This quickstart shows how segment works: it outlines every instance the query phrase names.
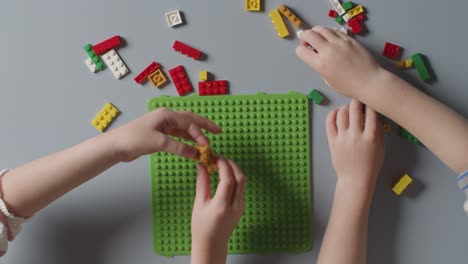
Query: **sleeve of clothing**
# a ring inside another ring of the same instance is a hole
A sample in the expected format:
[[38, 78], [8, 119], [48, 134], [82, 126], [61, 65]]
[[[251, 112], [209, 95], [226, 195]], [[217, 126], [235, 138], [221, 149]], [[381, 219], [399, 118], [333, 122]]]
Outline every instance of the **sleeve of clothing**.
[[465, 172], [460, 175], [457, 179], [457, 184], [462, 191], [464, 191], [465, 195], [466, 195], [467, 199], [464, 204], [464, 209], [466, 214], [468, 215], [468, 170], [465, 171]]
[[[3, 200], [0, 198], [0, 257], [6, 253], [8, 246], [8, 242], [13, 240], [17, 234], [21, 231], [21, 225], [27, 220], [23, 218], [16, 217], [9, 212]], [[2, 170], [0, 173], [0, 181], [2, 176], [8, 172], [8, 170]]]

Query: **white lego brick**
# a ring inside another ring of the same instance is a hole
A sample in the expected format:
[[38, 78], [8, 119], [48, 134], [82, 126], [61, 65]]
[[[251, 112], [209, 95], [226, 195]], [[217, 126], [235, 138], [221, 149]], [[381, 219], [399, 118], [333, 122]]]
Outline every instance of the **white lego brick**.
[[92, 60], [91, 58], [87, 58], [85, 61], [86, 66], [87, 65], [91, 72], [96, 73], [98, 70], [97, 66], [95, 64]]
[[349, 36], [350, 34], [348, 29], [343, 27], [342, 26], [339, 30]]
[[303, 30], [300, 30], [296, 31], [297, 38], [300, 39], [301, 37], [302, 32], [303, 34]]
[[109, 51], [102, 55], [102, 57], [101, 57], [106, 65], [112, 72], [117, 79], [120, 79], [128, 73], [129, 71], [128, 69], [117, 53], [114, 49], [109, 50]]
[[348, 13], [344, 14], [342, 17], [346, 23], [347, 22], [350, 20], [350, 17]]
[[183, 24], [183, 22], [181, 14], [179, 10], [175, 10], [170, 12], [169, 12], [165, 14], [165, 15], [167, 22], [168, 26], [172, 27]]
[[339, 15], [343, 15], [345, 12], [346, 14], [346, 12], [342, 6], [339, 0], [330, 0], [330, 2], [335, 9], [339, 14]]

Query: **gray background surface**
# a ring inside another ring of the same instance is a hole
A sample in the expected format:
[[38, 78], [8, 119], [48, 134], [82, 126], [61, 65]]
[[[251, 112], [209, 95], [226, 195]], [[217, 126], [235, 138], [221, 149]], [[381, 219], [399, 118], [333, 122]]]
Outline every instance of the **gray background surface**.
[[[306, 93], [313, 88], [319, 89], [330, 101], [326, 106], [313, 106], [312, 154], [313, 178], [313, 251], [297, 255], [230, 255], [227, 263], [313, 263], [316, 259], [330, 211], [335, 183], [334, 171], [331, 165], [324, 126], [326, 113], [350, 100], [326, 88], [319, 75], [309, 69], [295, 55], [296, 39], [284, 40], [277, 37], [267, 13], [284, 2], [310, 25], [322, 24], [335, 27], [335, 22], [326, 16], [330, 6], [328, 0], [304, 1], [267, 0], [263, 13], [244, 12], [244, 0], [228, 1], [201, 0], [151, 1], [63, 1], [55, 0], [33, 1], [2, 1], [0, 8], [0, 168], [13, 167], [71, 145], [98, 134], [89, 122], [106, 101], [112, 101], [123, 113], [112, 126], [118, 126], [144, 113], [148, 99], [161, 94], [177, 95], [172, 83], [159, 92], [148, 83], [143, 87], [133, 83], [133, 77], [153, 60], [160, 62], [166, 71], [179, 64], [184, 64], [194, 85], [198, 79], [198, 71], [204, 69], [213, 73], [216, 78], [229, 80], [232, 94], [248, 94], [257, 92], [282, 93], [292, 90]], [[131, 163], [118, 165], [70, 193], [40, 213], [24, 226], [24, 232], [12, 243], [6, 257], [0, 259], [0, 263], [24, 264], [37, 263], [59, 264], [66, 263], [189, 263], [189, 256], [166, 258], [154, 254], [152, 244], [149, 160], [145, 157]], [[457, 188], [454, 174], [426, 149], [400, 139], [395, 133], [387, 137], [387, 154], [371, 212], [369, 236], [369, 263], [465, 263], [468, 237], [467, 219], [462, 210], [465, 197]], [[417, 51], [427, 55], [439, 81], [431, 85], [421, 83], [414, 70], [399, 72], [401, 76], [468, 117], [465, 69], [467, 38], [463, 19], [468, 8], [468, 2], [455, 0], [443, 1], [412, 0], [372, 1], [358, 1], [367, 8], [369, 20], [365, 22], [370, 34], [358, 38], [377, 55], [379, 61], [390, 66], [393, 62], [378, 55], [386, 40], [404, 46], [404, 58]], [[97, 74], [91, 74], [83, 62], [87, 56], [81, 48], [87, 43], [96, 43], [115, 34], [122, 36], [127, 44], [117, 51], [133, 73], [121, 80], [116, 80], [108, 69]], [[175, 39], [189, 43], [208, 54], [208, 61], [194, 61], [172, 51], [172, 44]], [[404, 172], [408, 172], [416, 181], [404, 196], [396, 197], [391, 191], [391, 183]], [[187, 25], [175, 29], [167, 27], [164, 13], [178, 8], [184, 12]]]

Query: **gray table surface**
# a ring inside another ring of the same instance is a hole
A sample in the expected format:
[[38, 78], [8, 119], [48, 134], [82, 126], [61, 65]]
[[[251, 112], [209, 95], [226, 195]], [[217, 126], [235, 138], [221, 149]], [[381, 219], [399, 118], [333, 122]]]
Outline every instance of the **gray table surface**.
[[[160, 91], [147, 84], [141, 87], [133, 82], [133, 77], [153, 60], [160, 62], [166, 71], [179, 63], [185, 65], [193, 84], [198, 80], [198, 71], [205, 69], [213, 73], [216, 78], [229, 80], [232, 94], [249, 94], [257, 92], [282, 93], [292, 90], [306, 93], [313, 88], [319, 89], [330, 101], [326, 106], [313, 106], [312, 154], [313, 180], [313, 250], [304, 254], [252, 255], [230, 255], [227, 263], [313, 263], [316, 259], [330, 211], [335, 181], [334, 171], [331, 165], [324, 125], [326, 113], [350, 100], [328, 89], [318, 75], [303, 64], [294, 54], [298, 39], [283, 40], [277, 37], [269, 18], [268, 11], [279, 6], [282, 1], [275, 0], [265, 1], [265, 12], [251, 13], [244, 11], [244, 0], [218, 1], [210, 0], [178, 1], [62, 1], [56, 0], [34, 1], [2, 1], [0, 9], [0, 122], [0, 168], [14, 167], [46, 154], [72, 145], [98, 133], [88, 122], [107, 100], [115, 103], [123, 113], [112, 126], [118, 126], [144, 113], [148, 99], [161, 94], [177, 95], [172, 84]], [[40, 213], [24, 226], [23, 232], [10, 246], [9, 252], [0, 262], [10, 264], [53, 263], [189, 263], [189, 256], [166, 258], [154, 254], [152, 242], [149, 163], [145, 157], [131, 163], [118, 165], [70, 193]], [[467, 218], [461, 210], [465, 197], [457, 188], [454, 174], [428, 150], [405, 141], [394, 134], [387, 137], [387, 154], [370, 216], [368, 263], [465, 263], [468, 237]], [[468, 2], [455, 0], [441, 1], [369, 1], [357, 2], [367, 7], [369, 20], [365, 23], [370, 33], [359, 39], [376, 54], [380, 62], [390, 67], [393, 62], [379, 55], [386, 40], [404, 46], [404, 57], [416, 52], [426, 53], [437, 76], [437, 82], [431, 85], [425, 84], [417, 77], [415, 69], [398, 73], [429, 94], [468, 116], [467, 91], [464, 70], [468, 43], [463, 19], [468, 8]], [[96, 43], [115, 34], [122, 36], [127, 44], [117, 51], [133, 73], [121, 80], [116, 80], [109, 70], [95, 74], [91, 74], [83, 62], [87, 56], [81, 48], [87, 43]], [[335, 27], [335, 22], [326, 16], [330, 7], [328, 0], [312, 1], [283, 1], [295, 10], [310, 25], [322, 24]], [[192, 60], [172, 51], [172, 44], [175, 39], [189, 43], [205, 52], [209, 58], [202, 62]], [[391, 191], [391, 183], [405, 171], [415, 179], [415, 183], [405, 195], [397, 198]], [[184, 12], [187, 24], [176, 29], [167, 27], [163, 13], [177, 8]]]

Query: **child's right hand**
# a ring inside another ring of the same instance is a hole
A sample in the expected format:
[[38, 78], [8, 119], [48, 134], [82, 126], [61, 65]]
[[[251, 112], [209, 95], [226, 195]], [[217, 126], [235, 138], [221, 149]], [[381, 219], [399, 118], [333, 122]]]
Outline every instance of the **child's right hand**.
[[364, 115], [361, 103], [353, 99], [350, 105], [346, 105], [329, 113], [327, 118], [326, 125], [327, 133], [332, 160], [333, 165], [336, 171], [338, 179], [338, 184], [342, 184], [348, 188], [356, 187], [363, 191], [363, 188], [372, 194], [378, 174], [382, 165], [384, 156], [384, 141], [382, 128], [378, 118], [377, 113], [372, 109], [367, 107]]
[[[364, 93], [371, 82], [383, 69], [377, 64], [369, 52], [357, 41], [338, 30], [334, 30], [321, 26], [317, 26], [311, 29], [305, 30], [301, 35], [301, 44], [296, 48], [296, 53], [299, 58], [322, 76], [329, 86], [338, 92], [352, 98], [360, 98], [360, 93]], [[309, 46], [309, 45], [318, 51], [316, 53]]]
[[219, 168], [219, 181], [215, 195], [211, 198], [210, 181], [208, 173], [204, 167], [198, 164], [198, 174], [196, 186], [196, 195], [193, 210], [191, 227], [192, 235], [192, 264], [199, 263], [214, 263], [216, 264], [225, 263], [227, 254], [227, 243], [244, 210], [244, 197], [245, 177], [242, 171], [233, 161], [222, 158], [217, 158], [217, 165]]

